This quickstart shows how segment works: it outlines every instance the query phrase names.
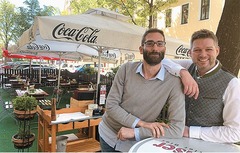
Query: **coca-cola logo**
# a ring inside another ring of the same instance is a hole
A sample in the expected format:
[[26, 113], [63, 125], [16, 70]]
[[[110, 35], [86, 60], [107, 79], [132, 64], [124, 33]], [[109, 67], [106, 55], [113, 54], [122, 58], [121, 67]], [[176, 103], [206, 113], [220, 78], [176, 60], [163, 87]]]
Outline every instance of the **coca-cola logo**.
[[87, 43], [96, 44], [98, 36], [96, 35], [99, 31], [100, 33], [100, 29], [96, 29], [89, 27], [85, 27], [81, 29], [74, 29], [65, 26], [65, 23], [61, 23], [55, 27], [52, 32], [52, 36], [56, 39], [65, 39], [75, 41], [85, 42]]
[[183, 45], [180, 45], [176, 50], [176, 55], [180, 55], [189, 57], [190, 55], [190, 50], [188, 48], [184, 48]]
[[20, 53], [26, 54], [37, 55], [37, 52], [33, 52], [25, 51], [20, 51]]
[[50, 50], [50, 47], [46, 44], [42, 44], [44, 45], [33, 43], [28, 44], [26, 47], [28, 48], [26, 49], [33, 50]]
[[135, 58], [135, 54], [133, 53], [126, 53], [125, 56], [125, 60], [134, 60]]
[[110, 59], [116, 59], [116, 53], [112, 53], [108, 51], [104, 52], [103, 51], [102, 56]]

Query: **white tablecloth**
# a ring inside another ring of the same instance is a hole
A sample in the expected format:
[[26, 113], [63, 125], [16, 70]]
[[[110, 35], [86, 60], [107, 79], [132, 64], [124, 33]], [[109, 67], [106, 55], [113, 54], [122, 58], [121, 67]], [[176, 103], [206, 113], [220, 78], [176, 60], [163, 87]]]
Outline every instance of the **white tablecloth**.
[[139, 152], [190, 152], [236, 152], [240, 152], [240, 146], [232, 144], [226, 144], [209, 142], [201, 140], [188, 138], [172, 139], [166, 139], [148, 138], [137, 143], [133, 146], [131, 148], [128, 153]]

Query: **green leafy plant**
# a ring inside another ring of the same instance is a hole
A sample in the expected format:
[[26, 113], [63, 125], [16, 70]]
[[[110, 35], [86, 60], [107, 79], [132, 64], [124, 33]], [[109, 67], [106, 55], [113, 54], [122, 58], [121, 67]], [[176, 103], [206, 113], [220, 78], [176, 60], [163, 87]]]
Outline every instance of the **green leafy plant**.
[[96, 72], [94, 68], [92, 67], [86, 67], [83, 71], [84, 74], [95, 74]]
[[161, 112], [158, 117], [155, 121], [158, 122], [163, 122], [167, 124], [170, 122], [168, 118], [168, 109], [169, 105], [167, 102], [163, 107]]
[[28, 148], [30, 147], [35, 139], [35, 134], [31, 132], [28, 130], [24, 131], [21, 127], [18, 132], [17, 134], [16, 132], [16, 134], [12, 136], [12, 141], [14, 144], [15, 148], [21, 149]]
[[15, 134], [15, 138], [20, 139], [26, 139], [30, 137], [32, 135], [30, 134], [34, 134], [29, 130], [24, 130], [22, 126], [21, 128], [19, 125], [19, 129], [17, 134]]
[[37, 99], [35, 97], [29, 96], [23, 95], [25, 96], [19, 96], [14, 99], [13, 99], [12, 103], [13, 101], [13, 105], [14, 109], [24, 111], [30, 111], [36, 109], [36, 107], [38, 103]]
[[20, 120], [19, 121], [18, 130], [17, 134], [13, 135], [12, 137], [12, 141], [14, 144], [15, 148], [26, 148], [30, 147], [35, 139], [35, 134], [30, 131], [30, 120], [33, 119], [33, 118], [36, 113], [36, 107], [38, 103], [38, 102], [35, 97], [25, 95], [23, 96], [19, 96], [13, 99], [12, 101], [14, 109], [15, 117]]
[[120, 65], [116, 67], [115, 68], [111, 68], [111, 69], [115, 75], [120, 67]]
[[120, 66], [120, 65], [114, 68], [111, 68], [112, 72], [107, 72], [106, 76], [112, 78], [114, 78]]

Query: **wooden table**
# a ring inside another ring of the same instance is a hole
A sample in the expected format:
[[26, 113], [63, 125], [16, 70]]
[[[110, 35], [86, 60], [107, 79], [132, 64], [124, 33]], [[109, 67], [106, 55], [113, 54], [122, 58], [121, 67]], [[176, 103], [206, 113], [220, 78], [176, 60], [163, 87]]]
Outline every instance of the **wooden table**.
[[26, 79], [9, 79], [9, 82], [20, 82], [18, 81], [22, 82], [26, 82]]
[[[71, 140], [68, 139], [67, 143], [66, 152], [95, 152], [100, 150], [100, 145], [98, 141], [96, 139], [96, 126], [100, 123], [101, 119], [101, 116], [92, 117], [74, 118], [70, 119], [72, 118], [64, 117], [66, 118], [65, 122], [64, 120], [59, 120], [57, 116], [57, 121], [51, 121], [51, 111], [47, 110], [43, 110], [39, 107], [37, 107], [38, 119], [38, 151], [47, 152], [56, 152], [56, 141], [57, 135], [59, 132], [73, 130], [73, 129], [77, 129], [88, 128], [89, 132], [88, 136], [83, 138], [79, 137], [77, 138], [79, 139]], [[67, 113], [67, 114], [83, 112], [85, 109], [78, 107], [80, 108], [64, 108], [56, 111], [56, 112], [60, 119], [60, 115]], [[49, 137], [51, 137], [51, 142], [50, 144]], [[75, 134], [78, 135], [79, 133]]]
[[20, 89], [24, 88], [24, 84], [26, 81], [26, 79], [19, 79], [21, 80], [15, 79], [10, 79], [9, 82], [11, 83], [11, 87], [16, 89]]
[[79, 90], [79, 88], [76, 89], [78, 90], [74, 90], [73, 95], [74, 98], [78, 100], [94, 100], [94, 99], [96, 95], [94, 94], [96, 94], [96, 90]]
[[26, 90], [18, 90], [20, 89], [16, 90], [17, 95], [20, 96], [24, 96], [22, 95], [26, 94], [30, 96], [33, 96], [34, 97], [38, 100], [44, 99], [45, 97], [49, 95], [48, 93], [41, 89], [35, 89], [35, 92], [34, 93], [30, 93]]
[[150, 138], [140, 141], [134, 145], [133, 145], [129, 151], [129, 153], [146, 152], [189, 152], [187, 153], [196, 152], [240, 152], [240, 146], [239, 146], [232, 144], [226, 144], [209, 142], [197, 139], [187, 138], [182, 137], [184, 138], [175, 139], [161, 138], [160, 139], [154, 138]]
[[57, 79], [47, 79], [47, 85], [52, 86], [56, 85], [57, 81]]
[[66, 83], [60, 83], [60, 87], [64, 89], [70, 89], [70, 82]]

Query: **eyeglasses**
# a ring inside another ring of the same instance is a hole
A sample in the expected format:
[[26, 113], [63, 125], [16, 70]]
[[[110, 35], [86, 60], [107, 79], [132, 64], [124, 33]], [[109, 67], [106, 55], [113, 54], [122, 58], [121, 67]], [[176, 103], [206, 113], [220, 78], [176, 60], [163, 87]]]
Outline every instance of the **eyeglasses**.
[[152, 47], [156, 44], [158, 47], [162, 47], [165, 46], [166, 42], [164, 41], [156, 41], [158, 42], [151, 41], [147, 41], [143, 43], [148, 47]]

